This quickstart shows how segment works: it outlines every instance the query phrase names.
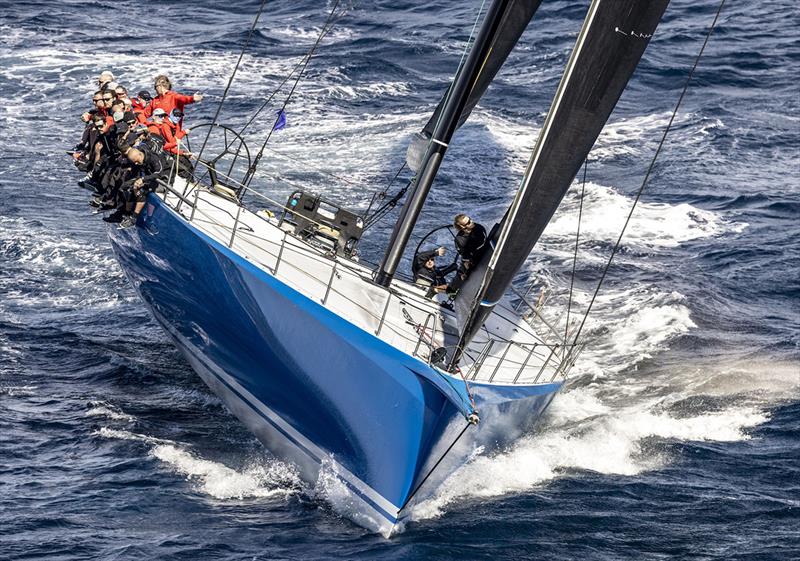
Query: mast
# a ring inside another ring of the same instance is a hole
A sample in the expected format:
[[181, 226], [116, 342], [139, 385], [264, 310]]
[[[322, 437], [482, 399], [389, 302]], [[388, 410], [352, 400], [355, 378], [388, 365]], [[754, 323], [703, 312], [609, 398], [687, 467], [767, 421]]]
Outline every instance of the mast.
[[[652, 36], [669, 0], [593, 0], [515, 197], [500, 224], [491, 231], [490, 246], [460, 290], [455, 303], [461, 333], [458, 348], [462, 348], [468, 343], [506, 291], [555, 212], [583, 162], [615, 106]], [[455, 352], [450, 361], [458, 360]]]
[[404, 206], [394, 228], [388, 246], [377, 273], [376, 282], [387, 287], [390, 284], [420, 213], [448, 146], [476, 80], [481, 72], [504, 13], [511, 0], [494, 0], [486, 15], [473, 45], [464, 63], [451, 86], [437, 123]]
[[[457, 129], [464, 124], [519, 40], [541, 3], [541, 0], [511, 0], [503, 16], [499, 29], [494, 38], [485, 62], [471, 89], [466, 103], [458, 120]], [[420, 133], [414, 135], [408, 148], [407, 163], [408, 167], [416, 173], [420, 168], [420, 163], [441, 114], [448, 99], [449, 87], [437, 107]]]

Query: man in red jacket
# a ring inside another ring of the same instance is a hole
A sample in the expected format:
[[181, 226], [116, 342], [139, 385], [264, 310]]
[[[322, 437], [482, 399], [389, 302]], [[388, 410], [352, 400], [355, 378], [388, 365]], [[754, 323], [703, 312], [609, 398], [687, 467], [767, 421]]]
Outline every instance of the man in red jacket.
[[202, 101], [203, 95], [197, 92], [192, 95], [188, 95], [180, 94], [171, 90], [172, 85], [168, 77], [164, 75], [160, 75], [155, 78], [155, 90], [157, 95], [149, 104], [144, 111], [145, 116], [149, 118], [155, 109], [162, 108], [167, 116], [175, 109], [184, 110], [185, 105]]
[[142, 124], [146, 124], [147, 117], [144, 115], [144, 111], [151, 100], [151, 95], [145, 90], [143, 90], [138, 93], [136, 97], [132, 98], [132, 108], [137, 117], [137, 121]]
[[157, 108], [153, 112], [151, 121], [147, 123], [148, 129], [151, 133], [157, 134], [163, 138], [165, 142], [162, 150], [177, 155], [182, 155], [191, 156], [189, 152], [178, 149], [178, 138], [175, 137], [173, 126], [169, 121], [165, 113], [161, 108]]

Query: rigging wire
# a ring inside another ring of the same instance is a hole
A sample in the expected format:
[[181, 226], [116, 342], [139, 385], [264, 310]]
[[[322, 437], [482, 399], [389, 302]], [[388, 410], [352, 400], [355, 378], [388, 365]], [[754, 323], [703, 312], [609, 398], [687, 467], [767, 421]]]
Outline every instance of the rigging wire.
[[[306, 60], [310, 55], [310, 53], [306, 53], [295, 65], [286, 77], [281, 82], [269, 96], [242, 128], [239, 132], [240, 136], [253, 123], [258, 116], [266, 107], [289, 80], [295, 73], [299, 69], [305, 64]], [[344, 14], [343, 14], [327, 27], [323, 27], [322, 34], [319, 39], [324, 38], [333, 28], [333, 27]]]
[[204, 140], [197, 158], [199, 160], [202, 155], [207, 143], [213, 127], [216, 123], [233, 81], [247, 48], [249, 45], [260, 17], [268, 0], [262, 0], [261, 4], [246, 38], [245, 42], [239, 55], [238, 59], [229, 79], [212, 120], [212, 125], [209, 129]]
[[289, 102], [307, 66], [318, 46], [327, 32], [328, 27], [334, 22], [339, 20], [334, 20], [334, 16], [341, 0], [336, 0], [332, 9], [317, 39], [306, 56], [291, 89], [283, 103], [270, 130], [265, 140], [256, 156], [252, 165], [243, 183], [246, 188], [252, 180], [257, 166], [275, 129], [274, 128]]
[[[486, 0], [482, 0], [469, 36], [462, 52], [457, 71], [452, 79], [444, 98], [439, 104], [445, 103], [451, 94], [452, 86], [458, 73], [463, 66], [469, 52], [474, 41], [475, 33], [479, 26], [480, 20], [485, 8]], [[395, 195], [391, 198], [395, 202], [384, 212], [380, 216], [376, 217], [376, 221], [396, 206], [397, 202], [408, 190], [415, 178], [415, 177]], [[407, 164], [405, 159], [402, 165], [395, 175], [395, 176], [384, 191], [384, 195], [395, 181]], [[441, 111], [437, 120], [437, 125], [442, 116]], [[428, 143], [432, 141], [429, 138]]]
[[447, 449], [440, 457], [434, 465], [428, 472], [405, 501], [399, 510], [402, 511], [410, 502], [416, 494], [451, 450], [457, 443], [468, 429], [473, 423], [468, 421], [460, 433]]
[[564, 336], [564, 344], [566, 345], [568, 337], [570, 316], [573, 296], [574, 281], [575, 277], [579, 242], [580, 230], [582, 219], [582, 212], [585, 194], [585, 190], [588, 164], [588, 154], [584, 161], [584, 166], [579, 208], [579, 213], [576, 234], [574, 253], [569, 295]]
[[[453, 85], [455, 82], [464, 65], [474, 43], [476, 31], [479, 27], [481, 21], [481, 17], [484, 11], [487, 0], [482, 0], [474, 22], [468, 39], [460, 59], [458, 68], [451, 81], [444, 99], [440, 104], [441, 106], [447, 105], [448, 101], [452, 94]], [[435, 130], [442, 118], [443, 118], [443, 111], [439, 113], [436, 125], [433, 130]], [[432, 141], [432, 136], [429, 140], [429, 146]], [[459, 115], [460, 120], [461, 115]]]
[[726, 0], [720, 0], [718, 8], [698, 54], [690, 71], [678, 100], [642, 182], [615, 245], [602, 273], [601, 277], [593, 294], [590, 302], [573, 340], [573, 349], [579, 337], [613, 260], [621, 244], [622, 239], [638, 202], [642, 194], [677, 114], [699, 62], [714, 30]]
[[[366, 214], [362, 232], [373, 226], [388, 213], [395, 208], [407, 191], [413, 181], [413, 178], [387, 201], [371, 213], [369, 212], [374, 201], [375, 196], [373, 196], [373, 202], [371, 202]], [[382, 201], [385, 200], [388, 195], [387, 191], [397, 179], [406, 166], [406, 162], [403, 163], [394, 176], [389, 182], [385, 189], [377, 194], [377, 198]]]

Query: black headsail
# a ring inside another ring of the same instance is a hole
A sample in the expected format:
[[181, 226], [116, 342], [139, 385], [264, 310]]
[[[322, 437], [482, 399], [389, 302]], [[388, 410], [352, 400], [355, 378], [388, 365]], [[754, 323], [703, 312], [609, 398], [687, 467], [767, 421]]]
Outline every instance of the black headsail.
[[[498, 30], [491, 42], [488, 54], [471, 88], [466, 102], [458, 119], [457, 128], [464, 124], [515, 46], [541, 3], [541, 0], [511, 0], [506, 7], [499, 25]], [[416, 172], [437, 124], [448, 100], [452, 85], [445, 93], [436, 109], [420, 133], [414, 136], [408, 148], [407, 165]]]
[[516, 196], [501, 222], [491, 233], [491, 249], [485, 253], [457, 295], [456, 305], [461, 335], [458, 347], [463, 348], [477, 331], [508, 288], [553, 215], [615, 106], [636, 67], [670, 0], [593, 0], [545, 121]]
[[391, 281], [453, 134], [468, 116], [514, 45], [538, 6], [541, 0], [494, 0], [489, 8], [471, 49], [448, 91], [420, 137], [423, 141], [411, 144], [409, 155], [417, 146], [418, 152], [409, 165], [417, 174], [395, 227], [376, 277], [377, 282], [388, 285]]

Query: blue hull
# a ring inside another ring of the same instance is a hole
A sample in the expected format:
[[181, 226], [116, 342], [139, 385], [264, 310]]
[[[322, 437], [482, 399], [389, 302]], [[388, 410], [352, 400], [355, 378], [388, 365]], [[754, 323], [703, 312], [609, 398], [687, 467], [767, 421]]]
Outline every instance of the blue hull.
[[[153, 195], [139, 227], [110, 231], [111, 242], [119, 262], [142, 299], [203, 380], [273, 453], [296, 464], [307, 481], [316, 481], [322, 469], [346, 489], [349, 500], [335, 506], [363, 526], [388, 534], [401, 516], [401, 510], [411, 494], [464, 427], [471, 408], [464, 381], [444, 375], [355, 326], [274, 278], [187, 223]], [[459, 464], [476, 443], [491, 446], [507, 442], [529, 426], [547, 406], [561, 383], [535, 386], [505, 386], [470, 384], [482, 422], [469, 430], [435, 473], [440, 478]], [[423, 486], [423, 491], [435, 487], [435, 480]]]

